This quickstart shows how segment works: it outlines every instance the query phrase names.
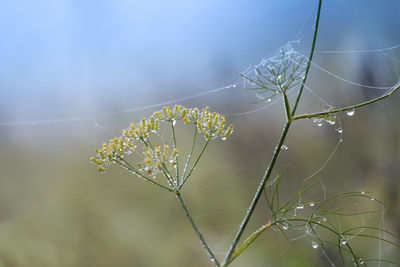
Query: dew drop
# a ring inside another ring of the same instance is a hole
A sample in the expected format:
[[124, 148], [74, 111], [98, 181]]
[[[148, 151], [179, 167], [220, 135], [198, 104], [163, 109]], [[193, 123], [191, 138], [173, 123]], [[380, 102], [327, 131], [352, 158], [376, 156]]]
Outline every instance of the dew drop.
[[282, 226], [283, 229], [286, 230], [288, 229], [288, 224], [287, 223], [283, 223]]
[[362, 191], [361, 194], [364, 195], [365, 195], [365, 191]]
[[176, 124], [176, 120], [173, 120], [172, 123], [173, 126], [177, 125]]
[[338, 133], [343, 133], [343, 129], [340, 127], [338, 128], [337, 129]]
[[303, 204], [299, 204], [296, 208], [297, 209], [304, 209], [304, 205]]
[[347, 243], [347, 241], [345, 239], [341, 238], [340, 241], [341, 246], [342, 245], [346, 245]]
[[227, 138], [226, 137], [222, 137], [221, 140], [226, 140]]
[[266, 98], [268, 99], [265, 101], [270, 102], [273, 100], [271, 98]]
[[312, 207], [316, 204], [314, 202], [310, 202], [309, 205], [311, 207]]
[[355, 109], [353, 108], [351, 109], [346, 110], [346, 114], [349, 116], [353, 116], [355, 113]]
[[312, 242], [312, 247], [313, 249], [317, 249], [319, 246], [319, 244], [317, 242], [313, 241]]
[[376, 199], [372, 198], [369, 200], [373, 201]]
[[282, 145], [281, 148], [283, 150], [288, 150], [288, 146], [286, 145]]
[[359, 264], [363, 264], [362, 265], [364, 264], [364, 260], [360, 259], [358, 260]]
[[326, 217], [322, 217], [322, 219], [325, 223], [327, 221]]

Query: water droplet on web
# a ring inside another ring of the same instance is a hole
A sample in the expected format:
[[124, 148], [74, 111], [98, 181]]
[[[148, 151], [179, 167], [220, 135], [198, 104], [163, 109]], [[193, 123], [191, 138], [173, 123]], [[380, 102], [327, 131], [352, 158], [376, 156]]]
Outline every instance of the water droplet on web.
[[288, 150], [288, 146], [286, 145], [282, 145], [281, 148], [283, 150]]
[[361, 194], [364, 195], [365, 195], [365, 191], [362, 191]]
[[299, 204], [296, 208], [297, 209], [304, 209], [304, 205], [303, 204]]
[[327, 221], [326, 217], [322, 217], [322, 219], [325, 223]]
[[177, 125], [176, 124], [176, 120], [173, 120], [172, 123], [173, 126]]
[[282, 223], [282, 227], [285, 231], [286, 230], [288, 229], [288, 224], [286, 223]]
[[351, 109], [346, 110], [346, 114], [349, 116], [353, 116], [355, 113], [355, 109], [353, 108]]
[[358, 260], [359, 264], [363, 264], [362, 265], [364, 264], [364, 260], [360, 259]]
[[238, 85], [234, 84], [233, 83], [232, 87], [236, 87]]
[[372, 198], [369, 200], [373, 201], [376, 199]]
[[273, 100], [271, 98], [266, 98], [268, 99], [265, 101], [270, 102]]
[[311, 207], [312, 207], [316, 204], [314, 202], [310, 202], [309, 205]]
[[343, 133], [343, 129], [340, 127], [338, 128], [337, 129], [338, 133]]
[[313, 249], [317, 249], [319, 246], [319, 244], [317, 242], [313, 241], [312, 242], [312, 247]]
[[340, 244], [342, 245], [346, 245], [347, 243], [347, 241], [343, 238], [340, 239]]

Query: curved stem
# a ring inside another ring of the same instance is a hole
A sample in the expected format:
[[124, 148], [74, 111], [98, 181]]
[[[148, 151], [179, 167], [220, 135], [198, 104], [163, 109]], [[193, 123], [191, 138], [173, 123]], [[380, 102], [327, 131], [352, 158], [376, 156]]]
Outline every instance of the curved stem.
[[345, 111], [351, 109], [357, 108], [368, 105], [381, 100], [390, 96], [396, 91], [400, 88], [400, 82], [398, 82], [391, 90], [381, 96], [368, 101], [364, 102], [354, 105], [348, 106], [343, 108], [335, 109], [327, 111], [314, 113], [311, 113], [300, 115], [293, 117], [293, 120], [305, 119], [306, 118], [322, 117], [326, 115], [333, 114]]
[[306, 69], [304, 78], [301, 85], [292, 111], [292, 115], [293, 117], [297, 109], [299, 101], [301, 97], [306, 81], [307, 80], [311, 64], [315, 48], [319, 24], [321, 9], [322, 4], [322, 0], [319, 0], [318, 8], [317, 13], [315, 24], [314, 33], [311, 49]]
[[179, 191], [175, 191], [175, 193], [184, 211], [186, 216], [188, 219], [201, 242], [204, 248], [208, 254], [212, 262], [218, 267], [220, 266], [220, 263], [219, 262], [212, 251], [199, 230], [190, 214], [186, 205]]

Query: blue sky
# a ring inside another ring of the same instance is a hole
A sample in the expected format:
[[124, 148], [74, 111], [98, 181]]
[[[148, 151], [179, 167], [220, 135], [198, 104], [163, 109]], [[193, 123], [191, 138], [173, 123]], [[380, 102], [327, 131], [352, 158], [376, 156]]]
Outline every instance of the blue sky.
[[[315, 1], [310, 0], [256, 1], [210, 1], [131, 1], [127, 0], [107, 1], [73, 1], [61, 0], [15, 1], [5, 0], [0, 11], [0, 103], [0, 120], [5, 121], [43, 119], [107, 111], [121, 104], [134, 107], [144, 101], [150, 103], [146, 99], [156, 93], [162, 98], [167, 96], [169, 91], [183, 90], [197, 92], [221, 86], [236, 78], [237, 73], [287, 42], [299, 37], [303, 40], [300, 47], [308, 48], [315, 11]], [[400, 30], [397, 12], [400, 8], [400, 2], [396, 0], [375, 1], [369, 0], [324, 1], [319, 44], [320, 49], [360, 49], [386, 47], [400, 43]], [[112, 103], [109, 107], [103, 103]]]

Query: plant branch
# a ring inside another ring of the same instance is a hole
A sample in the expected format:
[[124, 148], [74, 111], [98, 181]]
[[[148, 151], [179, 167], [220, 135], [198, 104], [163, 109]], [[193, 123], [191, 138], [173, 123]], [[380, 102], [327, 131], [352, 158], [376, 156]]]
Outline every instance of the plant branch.
[[386, 98], [390, 96], [396, 91], [400, 88], [400, 82], [398, 82], [391, 90], [381, 96], [368, 101], [353, 105], [342, 108], [321, 112], [311, 113], [295, 116], [294, 115], [293, 120], [305, 119], [305, 118], [309, 119], [310, 118], [318, 117], [322, 117], [326, 115], [333, 114], [341, 112], [348, 110], [357, 108], [368, 105]]
[[259, 186], [249, 207], [236, 235], [229, 250], [226, 255], [222, 266], [227, 266], [229, 263], [233, 253], [234, 252], [243, 233], [253, 213], [267, 182], [271, 175], [272, 171], [274, 167], [282, 146], [286, 137], [292, 121], [288, 121], [285, 126], [277, 146], [276, 146], [274, 154], [265, 174], [261, 181]]
[[322, 0], [319, 0], [318, 8], [317, 13], [315, 24], [313, 40], [309, 57], [307, 65], [305, 72], [305, 75], [299, 90], [292, 112], [293, 117], [297, 109], [299, 101], [301, 97], [306, 81], [307, 80], [311, 64], [315, 48], [319, 24], [321, 9], [322, 4]]
[[199, 230], [190, 214], [186, 205], [179, 191], [175, 191], [175, 193], [184, 211], [186, 216], [191, 224], [202, 244], [204, 248], [208, 254], [211, 259], [211, 260], [217, 267], [221, 266], [219, 262], [212, 251]]
[[198, 163], [201, 157], [209, 143], [211, 139], [208, 139], [202, 149], [193, 166], [190, 170], [187, 176], [182, 178], [184, 179], [183, 180], [181, 184], [178, 189], [180, 190], [184, 184], [190, 176], [194, 170]]

